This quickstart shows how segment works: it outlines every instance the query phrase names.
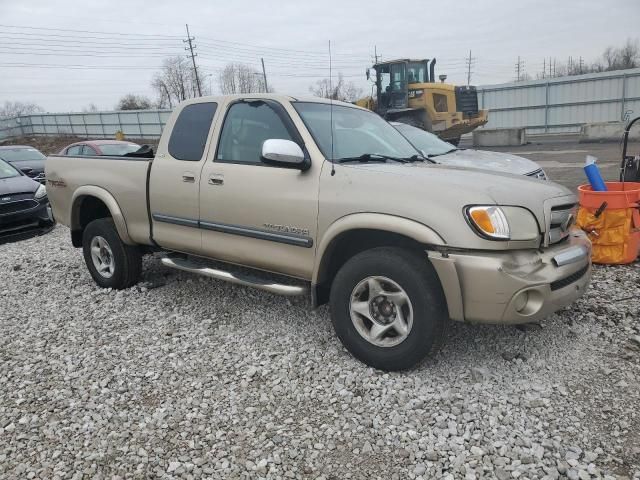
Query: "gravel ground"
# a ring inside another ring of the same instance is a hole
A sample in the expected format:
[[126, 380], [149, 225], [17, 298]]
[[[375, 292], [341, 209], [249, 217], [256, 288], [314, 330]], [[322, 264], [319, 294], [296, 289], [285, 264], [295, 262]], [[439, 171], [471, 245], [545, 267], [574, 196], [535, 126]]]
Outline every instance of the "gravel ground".
[[442, 352], [412, 371], [390, 375], [366, 367], [349, 356], [333, 335], [327, 309], [310, 312], [302, 299], [295, 301], [166, 269], [151, 257], [145, 261], [144, 283], [121, 293], [96, 288], [78, 251], [71, 247], [67, 228], [59, 227], [46, 236], [0, 247], [0, 478], [314, 478], [318, 479], [511, 478], [640, 478], [640, 313], [637, 299], [640, 282], [640, 265], [596, 269], [591, 290], [573, 307], [547, 319], [543, 325], [525, 328], [452, 324]]

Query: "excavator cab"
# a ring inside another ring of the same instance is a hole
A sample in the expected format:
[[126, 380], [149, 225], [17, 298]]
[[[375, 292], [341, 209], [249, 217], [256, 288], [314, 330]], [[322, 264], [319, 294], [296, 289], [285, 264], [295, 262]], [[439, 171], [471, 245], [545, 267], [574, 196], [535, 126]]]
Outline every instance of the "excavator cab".
[[428, 60], [406, 60], [404, 59], [380, 63], [373, 66], [376, 72], [376, 84], [378, 104], [377, 111], [380, 115], [385, 116], [389, 114], [399, 113], [414, 109], [409, 109], [409, 103], [410, 93], [409, 84], [418, 83], [425, 83], [429, 82]]

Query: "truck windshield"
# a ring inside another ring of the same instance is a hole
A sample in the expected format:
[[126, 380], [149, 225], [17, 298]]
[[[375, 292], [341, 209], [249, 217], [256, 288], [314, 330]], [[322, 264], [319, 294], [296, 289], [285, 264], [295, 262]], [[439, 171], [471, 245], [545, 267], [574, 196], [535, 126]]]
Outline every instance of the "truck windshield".
[[396, 123], [392, 123], [393, 126], [412, 143], [415, 148], [419, 150], [428, 157], [442, 155], [457, 150], [455, 146], [442, 140], [435, 135], [418, 128], [406, 124]]
[[13, 167], [9, 164], [1, 160], [0, 161], [0, 179], [10, 178], [20, 176], [20, 173]]
[[293, 102], [294, 106], [309, 130], [320, 150], [327, 159], [332, 159], [331, 136], [331, 115], [333, 118], [333, 159], [359, 157], [367, 154], [394, 157], [411, 157], [419, 153], [403, 136], [388, 123], [376, 114], [362, 109], [340, 105], [333, 105], [333, 113], [331, 114], [331, 105], [326, 103], [302, 102]]

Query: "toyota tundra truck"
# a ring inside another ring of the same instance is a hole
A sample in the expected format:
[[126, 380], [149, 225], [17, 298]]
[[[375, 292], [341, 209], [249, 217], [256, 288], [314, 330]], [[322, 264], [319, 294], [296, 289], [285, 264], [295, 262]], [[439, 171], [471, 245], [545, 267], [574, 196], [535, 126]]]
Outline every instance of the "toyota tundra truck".
[[449, 320], [478, 323], [511, 324], [535, 322], [571, 304], [585, 292], [591, 277], [590, 243], [583, 232], [572, 229], [577, 197], [561, 185], [522, 176], [434, 164], [418, 152], [393, 126], [368, 110], [343, 102], [269, 94], [205, 97], [185, 101], [174, 110], [165, 127], [155, 155], [96, 156], [52, 155], [46, 162], [47, 189], [56, 220], [69, 227], [73, 246], [82, 248], [86, 265], [95, 282], [103, 288], [124, 289], [139, 282], [143, 255], [155, 251], [167, 267], [285, 295], [308, 295], [313, 307], [328, 303], [336, 335], [354, 356], [372, 367], [389, 371], [409, 368], [437, 349]]

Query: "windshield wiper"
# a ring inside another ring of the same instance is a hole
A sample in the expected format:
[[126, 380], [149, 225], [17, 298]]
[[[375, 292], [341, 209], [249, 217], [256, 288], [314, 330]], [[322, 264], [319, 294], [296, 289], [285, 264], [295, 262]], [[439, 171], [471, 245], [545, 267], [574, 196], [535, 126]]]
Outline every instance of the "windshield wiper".
[[336, 160], [338, 163], [355, 162], [355, 161], [364, 163], [372, 161], [386, 162], [387, 160], [391, 160], [396, 161], [402, 163], [406, 163], [412, 161], [405, 158], [391, 156], [387, 155], [371, 153], [366, 153], [359, 156], [341, 158]]
[[452, 149], [451, 149], [442, 153], [434, 154], [430, 154], [426, 156], [429, 158], [431, 158], [445, 155], [459, 150], [458, 148], [454, 148]]

